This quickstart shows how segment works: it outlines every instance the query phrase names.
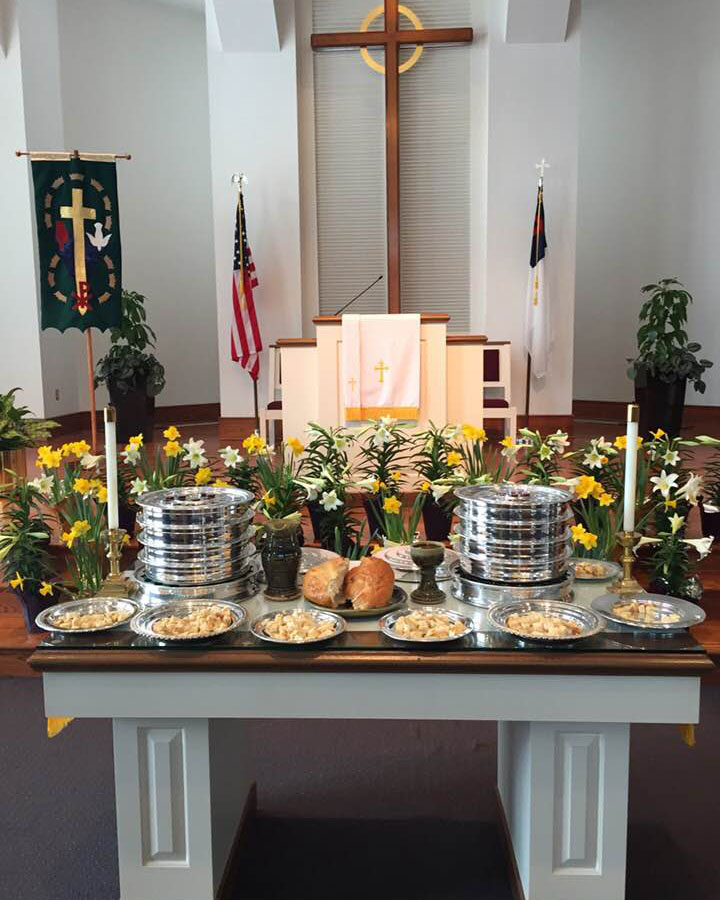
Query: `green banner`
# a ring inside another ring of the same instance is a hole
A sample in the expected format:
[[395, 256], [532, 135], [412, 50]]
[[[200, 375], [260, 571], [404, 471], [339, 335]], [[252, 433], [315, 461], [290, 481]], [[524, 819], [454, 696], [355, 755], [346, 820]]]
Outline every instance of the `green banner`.
[[117, 197], [116, 163], [83, 159], [66, 160], [32, 160], [40, 267], [42, 329], [56, 328], [62, 332], [69, 328], [106, 330], [121, 323], [121, 252]]

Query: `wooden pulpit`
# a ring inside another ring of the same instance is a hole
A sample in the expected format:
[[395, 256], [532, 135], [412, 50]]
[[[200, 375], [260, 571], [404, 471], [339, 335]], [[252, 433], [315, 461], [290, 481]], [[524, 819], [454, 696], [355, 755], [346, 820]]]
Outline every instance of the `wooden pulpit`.
[[[283, 434], [286, 438], [302, 436], [308, 422], [316, 422], [325, 427], [345, 426], [342, 363], [342, 320], [340, 316], [321, 316], [313, 319], [316, 329], [316, 338], [294, 338], [278, 339], [277, 344], [281, 355]], [[420, 411], [417, 426], [424, 429], [430, 421], [440, 426], [450, 422], [482, 424], [483, 345], [487, 339], [482, 335], [456, 335], [447, 333], [448, 314], [422, 314], [421, 319], [421, 334]], [[352, 428], [361, 428], [363, 424], [353, 423]]]

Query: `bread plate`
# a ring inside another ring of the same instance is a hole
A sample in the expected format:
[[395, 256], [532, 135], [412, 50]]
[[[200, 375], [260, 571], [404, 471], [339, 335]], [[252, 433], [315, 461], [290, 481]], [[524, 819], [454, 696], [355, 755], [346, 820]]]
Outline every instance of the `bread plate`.
[[[131, 620], [130, 625], [134, 632], [144, 637], [163, 642], [180, 642], [204, 640], [210, 640], [236, 629], [246, 620], [246, 611], [237, 604], [224, 600], [216, 600], [198, 599], [196, 600], [176, 600], [143, 610]], [[170, 616], [182, 617], [204, 608], [208, 608], [213, 606], [220, 606], [227, 609], [231, 612], [233, 621], [231, 625], [221, 630], [216, 631], [210, 634], [184, 636], [159, 634], [154, 631], [154, 624], [157, 620]]]
[[[253, 635], [260, 640], [287, 646], [304, 646], [310, 644], [320, 643], [335, 638], [344, 632], [346, 627], [344, 619], [329, 609], [307, 609], [289, 608], [270, 612], [260, 616], [251, 623], [250, 630]], [[331, 622], [334, 626], [333, 633], [323, 637], [300, 641], [286, 641], [267, 634], [264, 626], [278, 615], [287, 615], [301, 611], [319, 622]]]
[[[622, 572], [622, 568], [618, 563], [606, 560], [574, 557], [570, 559], [570, 565], [575, 575], [575, 579], [579, 582], [600, 582], [618, 578]], [[602, 574], [592, 575], [579, 573], [577, 568], [580, 563], [591, 563], [596, 566], [602, 567], [603, 571]]]
[[365, 609], [356, 609], [350, 606], [332, 608], [323, 606], [305, 598], [308, 603], [315, 609], [326, 610], [337, 614], [347, 619], [358, 618], [367, 618], [381, 616], [397, 609], [407, 601], [407, 593], [400, 586], [395, 585], [391, 597], [391, 602], [387, 605], [381, 608]]
[[[603, 631], [605, 627], [605, 621], [592, 610], [573, 604], [560, 601], [520, 600], [511, 600], [498, 603], [489, 609], [487, 614], [489, 623], [498, 630], [509, 634], [522, 641], [555, 645], [571, 643], [591, 637]], [[535, 612], [561, 619], [580, 628], [579, 633], [566, 636], [532, 635], [508, 626], [507, 621], [511, 615]]]
[[[399, 610], [383, 616], [379, 623], [380, 630], [389, 638], [406, 643], [419, 644], [443, 644], [462, 639], [474, 630], [474, 625], [472, 619], [456, 611], [442, 608], [431, 610]], [[416, 612], [447, 616], [454, 623], [460, 623], [465, 627], [462, 633], [445, 638], [411, 638], [395, 633], [395, 626], [400, 618]]]
[[[133, 600], [128, 598], [91, 597], [84, 599], [71, 601], [54, 605], [40, 612], [35, 621], [37, 626], [48, 632], [67, 634], [82, 634], [109, 630], [127, 625], [139, 608], [139, 604]], [[124, 617], [120, 621], [107, 625], [89, 628], [64, 628], [55, 624], [61, 616], [71, 613], [79, 615], [113, 613], [121, 613]]]
[[[594, 599], [591, 606], [606, 619], [627, 629], [667, 633], [674, 632], [700, 624], [706, 617], [704, 610], [697, 605], [683, 599], [660, 594], [644, 593], [628, 596], [608, 593]], [[643, 603], [656, 610], [659, 615], [675, 615], [680, 617], [675, 622], [667, 623], [646, 621], [626, 618], [617, 614], [614, 610], [617, 606], [634, 600]]]

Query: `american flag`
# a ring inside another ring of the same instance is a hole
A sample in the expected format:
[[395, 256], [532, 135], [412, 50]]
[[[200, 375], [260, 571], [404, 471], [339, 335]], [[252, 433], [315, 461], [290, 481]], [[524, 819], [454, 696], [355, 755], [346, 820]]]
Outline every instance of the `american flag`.
[[232, 288], [233, 296], [233, 317], [231, 325], [231, 357], [234, 362], [239, 362], [248, 372], [253, 380], [257, 381], [259, 374], [259, 354], [262, 349], [262, 341], [257, 319], [253, 295], [253, 289], [258, 286], [258, 280], [255, 274], [255, 267], [247, 240], [246, 226], [243, 197], [239, 191], [236, 214]]

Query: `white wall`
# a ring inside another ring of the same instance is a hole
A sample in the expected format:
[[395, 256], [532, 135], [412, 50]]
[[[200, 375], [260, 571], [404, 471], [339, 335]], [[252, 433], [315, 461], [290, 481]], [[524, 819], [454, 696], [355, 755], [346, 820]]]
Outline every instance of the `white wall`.
[[717, 312], [720, 277], [717, 218], [720, 207], [720, 115], [720, 56], [717, 43], [720, 32], [720, 4], [715, 0], [632, 0], [584, 0], [581, 62], [577, 288], [574, 393], [575, 398], [625, 400], [633, 396], [624, 359], [634, 354], [641, 286], [666, 276], [679, 277], [696, 299], [690, 312], [689, 335], [704, 345], [702, 355], [715, 361], [705, 395], [688, 392], [689, 402], [720, 405], [720, 317]]
[[[118, 163], [119, 204], [122, 233], [123, 285], [147, 295], [149, 320], [158, 335], [157, 356], [166, 368], [167, 386], [158, 399], [160, 406], [218, 401], [218, 384], [210, 189], [208, 109], [204, 22], [201, 11], [143, 0], [63, 0], [59, 6], [60, 54], [65, 145], [86, 150], [132, 152], [132, 161]], [[46, 414], [56, 415], [88, 408], [84, 337], [77, 331], [42, 333]], [[93, 331], [97, 360], [109, 339]], [[61, 387], [60, 401], [55, 401], [55, 387]], [[98, 403], [103, 402], [104, 392], [98, 392]]]
[[[230, 180], [233, 173], [243, 171], [250, 180], [244, 191], [248, 236], [260, 283], [254, 294], [264, 346], [279, 338], [301, 335], [301, 285], [297, 97], [294, 3], [290, 0], [279, 0], [277, 7], [281, 46], [280, 52], [222, 52], [211, 0], [207, 0], [208, 50], [214, 232], [221, 408], [223, 417], [247, 417], [253, 415], [252, 382], [243, 368], [230, 360], [230, 325], [232, 313], [231, 273], [237, 193]], [[260, 405], [266, 398], [265, 381], [260, 379]]]
[[563, 415], [571, 413], [577, 174], [577, 138], [579, 45], [579, 8], [573, 7], [566, 42], [553, 44], [509, 44], [504, 41], [506, 2], [499, 0], [490, 4], [488, 64], [487, 233], [487, 275], [485, 331], [491, 339], [507, 339], [513, 341], [513, 401], [523, 412], [526, 360], [523, 342], [528, 271], [537, 179], [533, 164], [544, 157], [552, 164], [545, 177], [545, 210], [548, 239], [546, 279], [555, 337], [548, 375], [542, 383], [533, 383], [530, 413]]

